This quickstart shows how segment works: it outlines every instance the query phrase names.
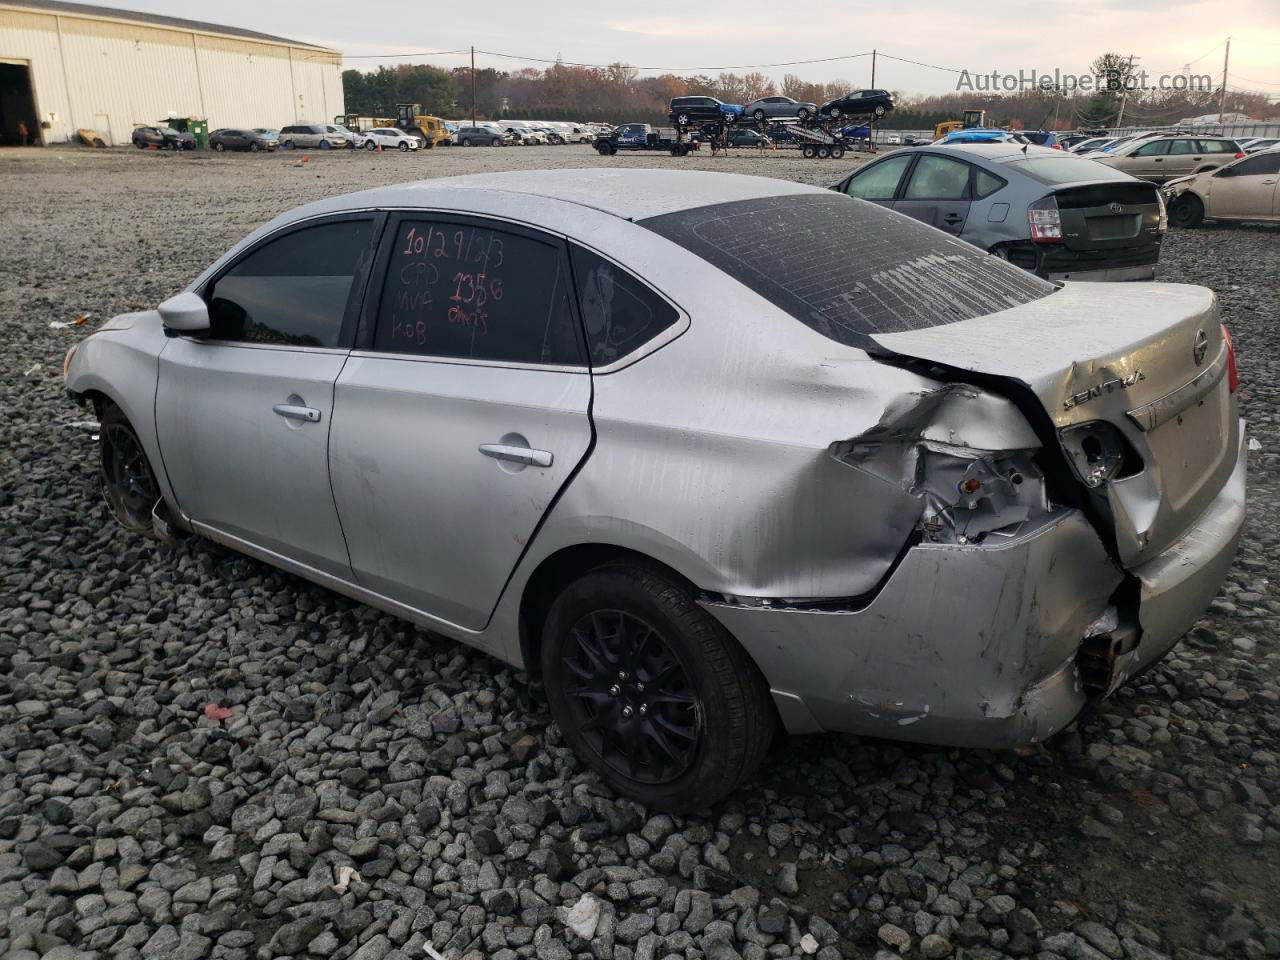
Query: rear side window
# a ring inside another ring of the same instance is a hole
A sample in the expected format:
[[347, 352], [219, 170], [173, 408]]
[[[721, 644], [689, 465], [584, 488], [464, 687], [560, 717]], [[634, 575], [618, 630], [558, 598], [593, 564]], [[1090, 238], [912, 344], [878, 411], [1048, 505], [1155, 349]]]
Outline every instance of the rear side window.
[[925, 155], [920, 157], [911, 175], [903, 196], [903, 200], [961, 200], [965, 198], [969, 177], [969, 165], [947, 157], [931, 155]]
[[792, 195], [710, 205], [642, 220], [638, 223], [693, 252], [819, 333], [848, 346], [870, 347], [869, 335], [940, 326], [1029, 302], [1054, 292], [1055, 286], [972, 246], [909, 218], [872, 204], [854, 202], [836, 192], [811, 195]]
[[570, 300], [570, 278], [560, 245], [474, 223], [405, 219], [398, 226], [385, 277], [376, 326], [374, 349], [382, 352], [493, 361], [562, 365], [584, 365], [584, 349]]
[[254, 250], [216, 279], [204, 294], [209, 305], [212, 338], [227, 341], [315, 347], [339, 347], [342, 327], [354, 280], [371, 251], [371, 220], [346, 220], [295, 230]]
[[974, 199], [984, 199], [1005, 186], [1005, 181], [1000, 178], [981, 169], [974, 168]]
[[591, 365], [595, 367], [605, 366], [630, 353], [676, 323], [679, 317], [676, 310], [630, 274], [599, 256], [580, 247], [573, 246], [571, 255]]
[[1232, 153], [1239, 152], [1235, 142], [1222, 140], [1208, 140], [1200, 142], [1204, 153]]

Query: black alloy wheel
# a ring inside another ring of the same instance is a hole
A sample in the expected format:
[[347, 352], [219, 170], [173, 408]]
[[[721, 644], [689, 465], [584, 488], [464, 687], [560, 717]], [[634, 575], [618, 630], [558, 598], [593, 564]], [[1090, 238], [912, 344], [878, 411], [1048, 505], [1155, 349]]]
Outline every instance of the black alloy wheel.
[[760, 767], [777, 723], [768, 684], [744, 649], [699, 602], [690, 586], [655, 564], [639, 558], [615, 561], [591, 570], [565, 587], [552, 603], [543, 623], [540, 663], [551, 712], [566, 742], [610, 787], [651, 807], [676, 813], [700, 810], [722, 799]]
[[155, 537], [152, 511], [160, 498], [159, 488], [137, 434], [116, 406], [109, 406], [103, 413], [99, 438], [99, 474], [105, 497], [112, 512], [122, 525], [134, 532]]
[[695, 752], [699, 726], [698, 707], [685, 669], [660, 633], [641, 619], [619, 610], [599, 610], [584, 616], [571, 630], [572, 642], [562, 661], [571, 679], [564, 691], [577, 724], [603, 761], [617, 772], [642, 784], [665, 784], [677, 778], [689, 768]]

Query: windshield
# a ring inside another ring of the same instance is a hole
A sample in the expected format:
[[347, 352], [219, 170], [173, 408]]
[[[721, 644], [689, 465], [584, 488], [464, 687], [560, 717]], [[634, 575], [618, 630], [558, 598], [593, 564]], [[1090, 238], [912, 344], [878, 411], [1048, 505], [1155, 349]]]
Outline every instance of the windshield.
[[991, 313], [1043, 297], [1056, 290], [1053, 285], [936, 229], [868, 202], [837, 193], [773, 197], [704, 206], [638, 221], [644, 226], [696, 254], [821, 334], [849, 346], [870, 347], [869, 335], [932, 327]]

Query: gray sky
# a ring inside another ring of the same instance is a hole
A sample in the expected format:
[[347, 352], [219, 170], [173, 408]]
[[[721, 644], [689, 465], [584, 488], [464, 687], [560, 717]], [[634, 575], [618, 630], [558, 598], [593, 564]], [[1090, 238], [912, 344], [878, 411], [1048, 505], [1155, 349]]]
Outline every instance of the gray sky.
[[[676, 72], [841, 56], [876, 49], [905, 58], [977, 72], [1054, 71], [1084, 73], [1094, 56], [1106, 50], [1139, 54], [1140, 64], [1153, 74], [1178, 73], [1191, 61], [1191, 72], [1221, 77], [1225, 36], [1232, 35], [1229, 86], [1263, 91], [1280, 100], [1280, 4], [1275, 0], [1078, 0], [1051, 4], [990, 0], [980, 4], [943, 0], [913, 0], [899, 4], [861, 0], [789, 0], [785, 3], [750, 0], [670, 0], [573, 2], [569, 0], [488, 0], [472, 3], [407, 3], [402, 0], [225, 0], [215, 5], [195, 0], [114, 0], [123, 7], [228, 24], [318, 43], [344, 51], [347, 66], [370, 70], [381, 63], [429, 62], [448, 67], [467, 63], [466, 56], [424, 56], [378, 59], [369, 55], [476, 48], [527, 57], [679, 68]], [[939, 93], [956, 89], [956, 74], [880, 58], [875, 85], [904, 92]], [[777, 79], [790, 70], [807, 80], [847, 79], [853, 87], [869, 85], [871, 61], [865, 58], [763, 70]], [[478, 55], [477, 65], [513, 69], [540, 63]]]

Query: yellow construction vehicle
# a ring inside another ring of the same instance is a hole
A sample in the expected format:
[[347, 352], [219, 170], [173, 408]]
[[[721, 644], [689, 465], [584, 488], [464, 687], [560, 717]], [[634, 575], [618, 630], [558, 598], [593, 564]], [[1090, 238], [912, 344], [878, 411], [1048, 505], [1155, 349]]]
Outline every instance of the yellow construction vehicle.
[[349, 113], [335, 116], [333, 121], [335, 125], [343, 126], [355, 133], [360, 133], [370, 129], [382, 127], [393, 127], [397, 122], [395, 118], [387, 117], [371, 117]]
[[419, 139], [423, 148], [429, 149], [448, 138], [448, 131], [442, 118], [423, 114], [421, 105], [416, 103], [398, 103], [396, 126], [411, 136]]
[[933, 140], [937, 140], [956, 130], [982, 127], [986, 124], [985, 111], [980, 109], [963, 110], [963, 119], [942, 122], [936, 125]]

